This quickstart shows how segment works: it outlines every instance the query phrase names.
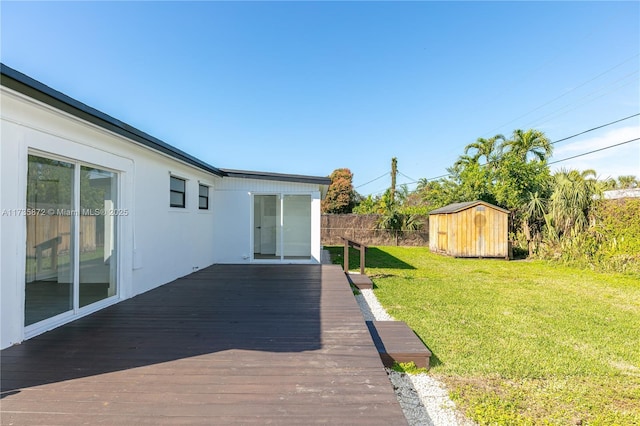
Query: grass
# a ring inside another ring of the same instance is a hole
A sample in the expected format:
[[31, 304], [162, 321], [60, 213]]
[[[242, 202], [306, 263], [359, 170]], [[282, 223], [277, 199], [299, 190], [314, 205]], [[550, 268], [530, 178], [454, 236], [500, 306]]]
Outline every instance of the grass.
[[[607, 274], [575, 269], [541, 261], [515, 261], [468, 259], [457, 259], [431, 254], [427, 248], [379, 247], [368, 251], [366, 273], [374, 280], [376, 296], [391, 315], [409, 324], [429, 347], [433, 354], [430, 373], [446, 383], [453, 398], [466, 415], [481, 424], [512, 425], [560, 424], [629, 425], [640, 424], [640, 275]], [[330, 248], [337, 264], [341, 262], [342, 247]], [[354, 262], [350, 267], [356, 270], [358, 259], [350, 255]]]
[[410, 374], [414, 375], [419, 374], [428, 373], [428, 369], [424, 368], [417, 367], [413, 361], [406, 363], [401, 363], [395, 362], [391, 369], [397, 372]]

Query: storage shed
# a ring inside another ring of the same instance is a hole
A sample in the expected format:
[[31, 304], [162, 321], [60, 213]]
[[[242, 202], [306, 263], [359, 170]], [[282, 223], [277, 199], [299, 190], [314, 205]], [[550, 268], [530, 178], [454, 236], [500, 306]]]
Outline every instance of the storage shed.
[[508, 259], [509, 255], [508, 244], [508, 223], [509, 211], [483, 201], [474, 201], [470, 202], [456, 203], [429, 212], [429, 233], [430, 237], [429, 246], [431, 251], [457, 257], [485, 257], [504, 258]]

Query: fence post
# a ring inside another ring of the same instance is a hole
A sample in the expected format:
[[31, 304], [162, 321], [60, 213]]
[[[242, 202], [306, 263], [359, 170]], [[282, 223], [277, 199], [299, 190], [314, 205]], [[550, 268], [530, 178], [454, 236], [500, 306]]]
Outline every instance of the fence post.
[[365, 247], [361, 245], [360, 248], [360, 271], [361, 275], [364, 275], [365, 271], [365, 257], [366, 247]]
[[349, 268], [349, 246], [348, 239], [344, 238], [344, 272], [348, 274]]

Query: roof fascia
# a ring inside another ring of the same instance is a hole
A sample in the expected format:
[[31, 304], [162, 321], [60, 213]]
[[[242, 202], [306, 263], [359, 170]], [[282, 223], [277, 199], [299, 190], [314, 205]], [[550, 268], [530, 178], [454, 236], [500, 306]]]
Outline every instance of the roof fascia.
[[225, 174], [219, 169], [204, 162], [190, 155], [183, 151], [131, 126], [74, 99], [20, 72], [0, 63], [1, 85], [36, 100], [114, 133], [202, 170], [221, 177]]
[[224, 173], [224, 177], [230, 177], [246, 179], [268, 180], [277, 181], [312, 184], [327, 185], [327, 186], [331, 184], [331, 179], [327, 177], [323, 177], [300, 175], [286, 174], [263, 172], [238, 170], [226, 169], [219, 169]]

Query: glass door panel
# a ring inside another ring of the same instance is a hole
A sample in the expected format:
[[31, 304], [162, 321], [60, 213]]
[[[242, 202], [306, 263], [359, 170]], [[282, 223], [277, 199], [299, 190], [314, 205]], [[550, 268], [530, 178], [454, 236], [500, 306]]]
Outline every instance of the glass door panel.
[[280, 256], [278, 248], [278, 234], [277, 230], [279, 222], [279, 201], [277, 195], [254, 195], [254, 259], [279, 259]]
[[116, 288], [117, 264], [116, 260], [117, 190], [117, 175], [111, 172], [91, 167], [82, 166], [80, 170], [80, 203], [79, 226], [79, 306], [83, 307], [104, 299], [116, 295]]
[[308, 195], [285, 195], [283, 199], [283, 251], [284, 259], [293, 259], [308, 260], [311, 256], [311, 197]]
[[73, 309], [74, 241], [73, 219], [74, 165], [66, 162], [29, 155], [28, 162], [26, 217], [27, 233], [25, 283], [25, 326], [30, 325]]

